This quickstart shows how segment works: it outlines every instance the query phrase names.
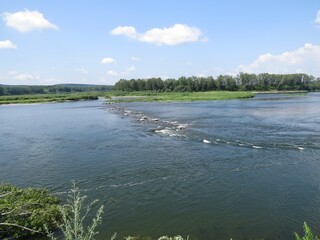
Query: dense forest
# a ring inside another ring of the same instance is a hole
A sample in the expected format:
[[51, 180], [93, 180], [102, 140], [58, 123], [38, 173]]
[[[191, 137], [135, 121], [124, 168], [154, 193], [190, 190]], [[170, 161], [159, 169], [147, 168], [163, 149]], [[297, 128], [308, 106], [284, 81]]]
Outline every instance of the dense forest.
[[255, 74], [241, 73], [236, 76], [226, 75], [221, 75], [216, 78], [210, 77], [181, 77], [177, 79], [170, 79], [162, 80], [161, 78], [135, 79], [128, 80], [122, 79], [117, 82], [114, 86], [106, 85], [69, 84], [62, 84], [45, 86], [10, 85], [0, 85], [0, 96], [2, 96], [36, 94], [53, 94], [91, 92], [104, 92], [113, 90], [118, 91], [147, 91], [170, 92], [196, 92], [217, 90], [236, 91], [259, 91], [282, 90], [295, 90], [318, 91], [320, 90], [320, 77], [316, 78], [311, 75], [303, 74], [270, 74], [266, 73], [260, 74]]
[[97, 85], [75, 84], [65, 84], [46, 86], [40, 86], [32, 85], [34, 86], [20, 85], [1, 85], [0, 83], [0, 96], [18, 95], [35, 94], [56, 94], [67, 93], [86, 92], [90, 92], [111, 91], [113, 87], [112, 86], [104, 85]]
[[194, 92], [218, 90], [237, 91], [239, 90], [244, 91], [259, 91], [282, 90], [297, 90], [316, 91], [320, 90], [320, 78], [316, 78], [310, 75], [304, 74], [270, 74], [266, 73], [260, 74], [255, 74], [241, 73], [236, 76], [226, 75], [221, 75], [216, 78], [211, 77], [181, 77], [178, 79], [169, 79], [163, 80], [160, 78], [136, 79], [126, 80], [122, 79], [117, 82], [114, 87], [114, 90], [119, 91], [148, 91], [171, 92]]

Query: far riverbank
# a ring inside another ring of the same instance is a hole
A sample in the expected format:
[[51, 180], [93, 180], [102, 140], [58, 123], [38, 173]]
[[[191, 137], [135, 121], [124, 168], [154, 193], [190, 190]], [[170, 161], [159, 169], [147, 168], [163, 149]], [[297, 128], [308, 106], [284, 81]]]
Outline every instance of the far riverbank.
[[207, 101], [220, 100], [243, 99], [252, 98], [256, 96], [256, 94], [305, 94], [309, 91], [301, 91], [296, 91], [223, 91], [192, 92], [166, 92], [144, 91], [138, 91], [130, 92], [122, 91], [100, 92], [67, 93], [63, 94], [38, 94], [22, 95], [0, 96], [0, 105], [9, 104], [26, 104], [37, 103], [60, 102], [72, 101], [91, 100], [96, 100], [100, 97], [108, 98], [108, 103], [119, 102], [148, 102], [165, 101], [169, 102], [186, 101]]

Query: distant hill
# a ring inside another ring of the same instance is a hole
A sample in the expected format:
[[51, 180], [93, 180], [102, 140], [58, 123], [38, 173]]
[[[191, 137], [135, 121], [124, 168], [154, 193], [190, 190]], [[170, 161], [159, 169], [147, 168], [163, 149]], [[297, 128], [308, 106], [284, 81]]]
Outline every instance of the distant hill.
[[112, 85], [106, 85], [90, 84], [85, 84], [69, 83], [66, 83], [62, 84], [56, 84], [52, 86], [59, 86], [74, 87], [98, 87], [105, 86], [112, 87]]
[[113, 90], [113, 86], [109, 85], [82, 84], [75, 84], [67, 83], [67, 84], [45, 85], [6, 85], [0, 84], [0, 96], [3, 95], [13, 95], [36, 94], [51, 94], [64, 93], [87, 92], [105, 92]]
[[109, 87], [113, 87], [113, 85], [108, 85], [90, 84], [86, 84], [68, 83], [57, 84], [49, 85], [15, 85], [1, 84], [0, 82], [0, 86], [5, 87], [52, 87], [56, 86], [69, 87], [103, 87], [101, 86]]

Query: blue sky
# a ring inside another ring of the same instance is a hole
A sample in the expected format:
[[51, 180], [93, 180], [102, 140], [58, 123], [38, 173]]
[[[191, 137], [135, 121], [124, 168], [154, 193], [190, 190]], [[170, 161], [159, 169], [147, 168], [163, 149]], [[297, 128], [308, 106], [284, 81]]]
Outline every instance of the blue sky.
[[159, 77], [202, 76], [248, 72], [292, 73], [299, 72], [320, 76], [320, 2], [315, 0], [276, 0], [261, 1], [245, 0], [204, 1], [172, 0], [151, 1], [142, 0], [74, 1], [0, 0], [0, 84], [45, 84], [68, 83], [113, 84], [120, 79]]

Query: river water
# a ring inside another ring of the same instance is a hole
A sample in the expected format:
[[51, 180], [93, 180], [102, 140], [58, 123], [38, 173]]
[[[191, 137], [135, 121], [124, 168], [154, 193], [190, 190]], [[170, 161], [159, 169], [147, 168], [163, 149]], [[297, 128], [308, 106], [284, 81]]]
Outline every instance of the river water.
[[228, 239], [294, 239], [293, 231], [301, 232], [303, 221], [307, 221], [312, 228], [320, 230], [320, 93], [309, 93], [305, 96], [293, 95], [272, 95], [262, 94], [252, 99], [241, 100], [167, 103], [143, 103], [105, 104], [104, 100], [82, 102], [0, 106], [0, 181], [7, 182], [23, 187], [45, 187], [64, 200], [71, 186], [71, 180], [75, 180], [81, 191], [91, 199], [98, 198], [105, 207], [102, 225], [97, 239], [105, 239], [117, 231], [119, 238], [129, 235], [158, 237], [164, 235], [189, 235], [191, 240]]

